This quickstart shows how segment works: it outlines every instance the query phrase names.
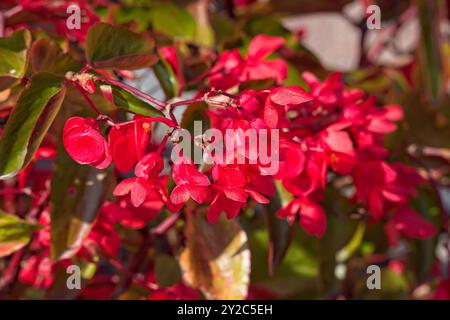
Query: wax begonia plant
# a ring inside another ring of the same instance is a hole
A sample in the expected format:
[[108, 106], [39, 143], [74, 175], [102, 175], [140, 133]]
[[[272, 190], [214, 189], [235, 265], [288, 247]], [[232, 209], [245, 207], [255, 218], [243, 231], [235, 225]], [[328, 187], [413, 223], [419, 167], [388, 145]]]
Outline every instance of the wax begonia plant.
[[[275, 21], [276, 27], [255, 33], [249, 25], [256, 1], [233, 1], [237, 15], [224, 16], [219, 10], [194, 1], [193, 7], [212, 16], [206, 21], [196, 21], [188, 11], [171, 3], [127, 7], [105, 1], [19, 1], [8, 1], [0, 6], [0, 177], [0, 297], [15, 297], [18, 285], [34, 288], [39, 298], [233, 299], [310, 296], [303, 285], [286, 293], [277, 283], [334, 277], [333, 268], [348, 264], [347, 285], [358, 298], [358, 282], [349, 270], [373, 264], [384, 265], [386, 276], [403, 277], [406, 268], [415, 270], [408, 258], [419, 240], [431, 245], [448, 230], [448, 211], [442, 203], [438, 176], [442, 178], [447, 169], [433, 171], [423, 164], [418, 146], [391, 137], [411, 126], [408, 105], [386, 98], [341, 72], [325, 71], [291, 32]], [[430, 283], [430, 297], [449, 299], [448, 272], [438, 269]], [[205, 161], [204, 153], [212, 148], [214, 140], [203, 132], [195, 136], [193, 128], [200, 123], [222, 140], [227, 152], [220, 158], [218, 148]], [[165, 95], [160, 99], [136, 82], [142, 76], [138, 69], [153, 73], [154, 81]], [[74, 264], [83, 270], [82, 287], [72, 291], [66, 288], [67, 269]], [[81, 29], [66, 29], [67, 7], [74, 4], [81, 8]], [[148, 13], [148, 18], [138, 22], [123, 13], [128, 9]], [[217, 18], [238, 32], [222, 34]], [[441, 219], [429, 215], [430, 207], [441, 209]], [[327, 291], [312, 290], [317, 297], [328, 295]], [[199, 149], [203, 155], [194, 159], [193, 149]], [[446, 158], [442, 149], [433, 156]], [[251, 141], [251, 132], [260, 140]], [[232, 19], [244, 21], [234, 25]], [[420, 285], [414, 281], [411, 290]]]

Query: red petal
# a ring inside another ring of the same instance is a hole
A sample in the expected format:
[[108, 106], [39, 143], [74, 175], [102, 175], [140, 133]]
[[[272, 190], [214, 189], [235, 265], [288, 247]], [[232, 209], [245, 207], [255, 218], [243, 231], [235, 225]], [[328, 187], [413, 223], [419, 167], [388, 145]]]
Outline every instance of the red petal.
[[71, 130], [75, 128], [83, 127], [85, 124], [85, 119], [81, 117], [70, 117], [66, 122], [63, 129], [63, 136]]
[[137, 178], [131, 189], [130, 196], [131, 202], [135, 207], [139, 207], [146, 199], [148, 191], [148, 188], [150, 188], [150, 186], [139, 178]]
[[109, 145], [107, 144], [105, 140], [104, 141], [104, 145], [105, 153], [104, 153], [102, 158], [101, 158], [97, 161], [92, 163], [91, 165], [99, 169], [104, 169], [108, 167], [112, 161], [111, 153], [109, 149]]
[[224, 187], [233, 188], [238, 188], [243, 186], [247, 183], [244, 175], [238, 167], [230, 167], [232, 166], [223, 167], [215, 164], [212, 171], [213, 177], [216, 183]]
[[252, 59], [259, 60], [263, 59], [281, 47], [285, 42], [284, 38], [266, 35], [257, 35], [252, 40], [249, 45], [247, 57]]
[[367, 127], [368, 130], [372, 132], [379, 133], [387, 133], [394, 132], [397, 128], [396, 124], [395, 124], [391, 122], [386, 119], [377, 117], [371, 120], [370, 121]]
[[195, 200], [198, 204], [203, 203], [208, 199], [209, 193], [209, 188], [204, 186], [189, 185], [188, 188], [189, 193], [193, 200]]
[[189, 200], [190, 196], [187, 188], [186, 185], [177, 185], [172, 191], [170, 198], [173, 203], [177, 205], [178, 204], [183, 204], [187, 202]]
[[116, 196], [122, 196], [128, 194], [133, 186], [136, 180], [136, 178], [130, 178], [122, 181], [116, 186], [113, 192], [113, 195]]
[[259, 193], [253, 190], [246, 190], [255, 201], [262, 204], [266, 204], [270, 202], [268, 199]]
[[328, 147], [332, 150], [337, 152], [341, 152], [347, 154], [349, 154], [353, 152], [353, 143], [348, 133], [344, 131], [328, 130], [327, 130], [323, 136], [323, 140]]
[[63, 136], [63, 143], [66, 150], [69, 155], [77, 162], [81, 164], [89, 164], [100, 160], [105, 152], [103, 138], [100, 134], [92, 130], [87, 133], [83, 133], [76, 129], [72, 129], [67, 134]]
[[313, 98], [305, 91], [301, 87], [293, 86], [287, 86], [285, 87], [277, 88], [271, 93], [269, 97], [271, 101], [277, 104], [282, 106], [289, 105], [297, 105], [305, 103], [311, 101]]
[[208, 221], [212, 224], [216, 222], [219, 218], [223, 210], [222, 207], [221, 197], [221, 193], [218, 193], [210, 205], [208, 209], [207, 217]]
[[425, 239], [429, 238], [433, 236], [438, 232], [435, 226], [423, 218], [420, 214], [413, 210], [409, 208], [405, 207], [401, 207], [393, 216], [393, 220], [395, 224], [396, 229], [403, 233], [405, 236], [413, 238], [421, 239]]
[[274, 105], [268, 100], [267, 100], [265, 105], [264, 108], [264, 120], [268, 127], [271, 128], [277, 128], [279, 124], [280, 120], [279, 120], [281, 111]]
[[322, 207], [315, 203], [308, 200], [303, 202], [300, 211], [300, 224], [305, 230], [308, 234], [313, 235], [318, 237], [322, 237], [325, 232], [327, 225], [327, 219]]
[[244, 203], [247, 201], [247, 194], [244, 190], [236, 188], [223, 188], [223, 191], [227, 198], [231, 199], [231, 200], [239, 202]]
[[389, 106], [385, 106], [384, 108], [386, 112], [384, 116], [389, 120], [392, 121], [398, 121], [403, 119], [404, 115], [403, 109], [401, 106], [397, 105], [391, 105]]

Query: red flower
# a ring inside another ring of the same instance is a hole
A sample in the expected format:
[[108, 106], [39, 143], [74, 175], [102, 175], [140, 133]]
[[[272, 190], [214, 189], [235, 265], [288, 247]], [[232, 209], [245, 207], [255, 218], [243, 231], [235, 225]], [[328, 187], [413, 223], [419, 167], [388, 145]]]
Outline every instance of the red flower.
[[92, 229], [87, 238], [83, 241], [82, 253], [88, 260], [92, 257], [87, 252], [83, 252], [86, 248], [90, 247], [97, 248], [101, 248], [103, 252], [110, 256], [114, 257], [118, 255], [120, 246], [120, 240], [119, 236], [112, 223], [108, 218], [108, 216], [103, 214], [101, 211]]
[[280, 141], [279, 162], [279, 169], [278, 173], [273, 177], [276, 179], [280, 179], [293, 178], [299, 175], [304, 170], [306, 161], [305, 154], [301, 149], [300, 145], [293, 142], [287, 141]]
[[385, 227], [385, 231], [388, 237], [389, 241], [392, 246], [396, 246], [398, 242], [398, 238], [400, 234], [410, 238], [422, 239], [426, 239], [434, 236], [438, 232], [435, 226], [423, 218], [421, 216], [419, 213], [405, 206], [400, 206], [394, 213], [392, 218], [386, 223]]
[[358, 166], [353, 174], [353, 177], [356, 189], [356, 195], [359, 200], [368, 206], [372, 217], [375, 220], [379, 220], [385, 213], [384, 209], [385, 197], [385, 192], [388, 186], [392, 184], [397, 178], [397, 173], [391, 166], [384, 162], [380, 161], [359, 162]]
[[130, 171], [134, 166], [143, 156], [151, 136], [152, 120], [149, 118], [136, 116], [134, 120], [118, 124], [112, 127], [109, 133], [109, 144], [113, 162], [118, 170], [125, 173]]
[[[322, 83], [319, 81], [315, 75], [309, 72], [302, 73], [302, 77], [309, 86], [311, 88], [310, 93], [316, 100], [316, 101], [324, 106], [330, 107], [334, 106], [343, 105], [347, 102], [343, 93], [344, 86], [341, 80], [342, 74], [337, 72], [333, 73]], [[358, 91], [357, 95], [360, 96], [361, 92], [362, 91]]]
[[445, 279], [447, 280], [443, 280], [439, 281], [436, 287], [436, 289], [433, 295], [432, 299], [437, 300], [450, 300], [450, 279]]
[[52, 284], [54, 276], [54, 271], [53, 264], [50, 258], [49, 253], [47, 248], [47, 250], [35, 255], [29, 257], [23, 261], [19, 275], [19, 279], [22, 283], [30, 285], [36, 288], [48, 288]]
[[174, 204], [183, 204], [187, 202], [190, 197], [198, 203], [202, 203], [206, 201], [209, 195], [209, 189], [210, 181], [207, 176], [202, 173], [200, 173], [192, 162], [184, 160], [181, 160], [174, 164], [172, 170], [173, 178], [177, 186], [173, 190], [171, 194], [171, 199]]
[[285, 41], [283, 38], [266, 35], [257, 35], [249, 44], [247, 55], [243, 69], [239, 79], [242, 82], [250, 80], [261, 80], [271, 78], [273, 78], [278, 85], [287, 77], [287, 66], [283, 59], [266, 60], [267, 57], [283, 46]]
[[276, 213], [278, 217], [283, 218], [287, 218], [290, 223], [294, 222], [297, 212], [299, 215], [299, 223], [305, 230], [309, 234], [318, 237], [322, 237], [325, 232], [327, 225], [327, 219], [325, 213], [320, 205], [308, 199], [308, 198], [303, 197], [291, 200], [286, 206], [281, 209]]
[[244, 60], [237, 49], [232, 50], [223, 52], [220, 56], [215, 66], [210, 71], [211, 75], [209, 79], [209, 84], [213, 87], [224, 90], [233, 87], [239, 83], [242, 66]]
[[279, 49], [284, 43], [284, 38], [265, 35], [258, 35], [250, 42], [246, 58], [242, 58], [241, 54], [236, 49], [223, 52], [215, 66], [211, 70], [211, 75], [209, 80], [212, 87], [223, 89], [227, 89], [236, 85], [241, 82], [252, 80], [274, 79], [278, 85], [287, 77], [287, 66], [283, 59], [279, 59], [267, 60], [266, 58], [272, 53]]
[[111, 222], [119, 222], [123, 227], [134, 229], [140, 229], [146, 226], [148, 222], [154, 219], [161, 211], [165, 204], [155, 192], [150, 192], [143, 203], [139, 207], [135, 207], [130, 201], [129, 197], [123, 196], [118, 198], [115, 203], [107, 202], [103, 205], [102, 210]]
[[108, 144], [99, 131], [98, 125], [93, 118], [72, 117], [66, 121], [63, 131], [63, 144], [68, 154], [77, 162], [81, 164], [89, 164], [100, 169], [106, 168], [111, 162], [111, 156]]
[[227, 166], [215, 165], [212, 170], [212, 175], [215, 183], [213, 187], [215, 194], [209, 208], [207, 216], [209, 222], [214, 223], [217, 221], [221, 213], [225, 212], [228, 219], [236, 218], [241, 208], [246, 206], [248, 196], [250, 195], [256, 202], [264, 204], [269, 203], [269, 200], [254, 189], [247, 185], [247, 180], [243, 172], [241, 172], [238, 166]]
[[[291, 178], [286, 178], [282, 180], [283, 186], [292, 193], [297, 196], [306, 196], [310, 195], [318, 190], [321, 190], [325, 186], [327, 174], [327, 164], [324, 152], [310, 151], [305, 152], [306, 161], [304, 165], [304, 169], [300, 171], [300, 174]], [[314, 148], [311, 145], [310, 148]]]
[[94, 299], [105, 300], [110, 298], [116, 287], [117, 283], [114, 282], [114, 278], [115, 276], [99, 274], [97, 273], [89, 282], [85, 288], [81, 290], [80, 297], [83, 299]]
[[299, 87], [292, 86], [290, 87], [282, 87], [272, 90], [265, 102], [264, 111], [264, 120], [269, 128], [289, 127], [288, 122], [287, 113], [291, 110], [297, 110], [305, 104], [313, 99], [309, 94]]
[[351, 173], [357, 163], [357, 159], [352, 140], [350, 134], [345, 130], [352, 124], [343, 122], [338, 122], [328, 127], [320, 133], [320, 138], [330, 162], [331, 166], [335, 172], [346, 175]]
[[145, 201], [158, 198], [165, 203], [170, 211], [175, 212], [179, 210], [180, 206], [171, 202], [168, 194], [166, 185], [168, 180], [166, 175], [160, 175], [160, 173], [164, 167], [162, 158], [156, 153], [149, 153], [140, 160], [136, 166], [134, 172], [136, 177], [123, 180], [117, 185], [113, 192], [114, 196], [122, 196], [129, 195], [132, 205], [139, 208]]
[[180, 284], [175, 285], [168, 288], [160, 289], [154, 291], [148, 296], [148, 300], [200, 300], [200, 294], [195, 290], [180, 283]]

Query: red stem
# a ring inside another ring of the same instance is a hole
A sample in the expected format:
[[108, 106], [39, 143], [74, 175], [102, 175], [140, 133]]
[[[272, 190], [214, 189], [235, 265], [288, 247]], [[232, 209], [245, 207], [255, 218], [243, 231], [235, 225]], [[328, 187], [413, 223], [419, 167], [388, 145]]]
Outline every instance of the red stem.
[[156, 152], [159, 156], [160, 155], [164, 148], [167, 142], [170, 135], [170, 133], [167, 133], [164, 137], [158, 148]]
[[94, 104], [90, 98], [86, 93], [84, 90], [78, 83], [71, 81], [71, 82], [75, 87], [81, 94], [90, 107], [97, 115], [101, 115], [101, 112], [96, 108]]
[[23, 248], [22, 250], [16, 252], [12, 257], [7, 268], [3, 274], [2, 278], [0, 278], [0, 292], [1, 292], [7, 288], [10, 284], [12, 284], [18, 272], [19, 266], [23, 256], [24, 252]]
[[180, 215], [180, 213], [175, 213], [173, 214], [172, 214], [158, 225], [151, 230], [151, 234], [158, 235], [158, 236], [161, 235], [165, 234], [168, 230], [174, 226]]

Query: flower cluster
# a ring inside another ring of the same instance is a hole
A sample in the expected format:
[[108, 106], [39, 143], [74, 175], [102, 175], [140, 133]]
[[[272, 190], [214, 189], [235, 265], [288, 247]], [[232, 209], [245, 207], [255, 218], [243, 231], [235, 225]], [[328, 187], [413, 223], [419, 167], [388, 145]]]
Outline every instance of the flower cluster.
[[[235, 218], [251, 199], [260, 204], [267, 204], [276, 192], [276, 183], [293, 196], [277, 213], [278, 217], [287, 219], [292, 223], [298, 215], [300, 224], [309, 234], [320, 237], [326, 232], [327, 216], [321, 204], [329, 175], [333, 174], [351, 177], [353, 192], [350, 200], [363, 206], [368, 210], [372, 222], [386, 221], [386, 232], [391, 244], [395, 245], [400, 235], [421, 239], [435, 235], [436, 229], [407, 205], [422, 180], [414, 170], [402, 164], [387, 162], [388, 152], [383, 146], [383, 136], [396, 130], [396, 123], [403, 118], [402, 108], [396, 105], [377, 107], [374, 97], [367, 97], [362, 90], [345, 88], [339, 73], [334, 73], [321, 83], [313, 74], [305, 72], [303, 78], [309, 90], [296, 86], [278, 86], [263, 90], [246, 90], [231, 98], [221, 105], [211, 105], [208, 114], [213, 127], [223, 132], [230, 128], [239, 129], [235, 135], [225, 135], [225, 143], [231, 143], [237, 148], [243, 144], [231, 158], [227, 156], [226, 163], [215, 163], [209, 168], [200, 170], [192, 161], [182, 155], [172, 166], [172, 177], [176, 185], [169, 195], [167, 188], [168, 175], [161, 174], [164, 168], [163, 160], [159, 153], [146, 153], [151, 134], [151, 123], [159, 119], [136, 116], [133, 120], [113, 125], [108, 133], [108, 143], [100, 133], [95, 119], [75, 117], [68, 120], [64, 128], [63, 139], [67, 152], [79, 163], [104, 168], [113, 161], [117, 170], [124, 173], [134, 169], [134, 177], [121, 181], [113, 192], [122, 201], [127, 201], [137, 208], [152, 200], [158, 200], [158, 209], [165, 205], [171, 212], [176, 212], [191, 199], [198, 204], [208, 203], [208, 219], [213, 224], [224, 211], [228, 219]], [[259, 36], [251, 42], [247, 58], [241, 58], [238, 52], [223, 52], [209, 78], [211, 86], [217, 81], [223, 89], [251, 79], [273, 78], [277, 84], [283, 79], [283, 60], [265, 61], [265, 57], [283, 44], [282, 38]], [[277, 165], [279, 169], [275, 174], [266, 172], [267, 164], [249, 151], [242, 133], [248, 129], [278, 129], [280, 133]], [[176, 128], [176, 124], [166, 118], [165, 123]], [[235, 157], [242, 157], [249, 160], [242, 164]], [[130, 206], [126, 204], [121, 206], [120, 213]], [[240, 60], [234, 64], [232, 56]], [[233, 82], [226, 84], [225, 78]]]

